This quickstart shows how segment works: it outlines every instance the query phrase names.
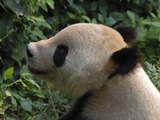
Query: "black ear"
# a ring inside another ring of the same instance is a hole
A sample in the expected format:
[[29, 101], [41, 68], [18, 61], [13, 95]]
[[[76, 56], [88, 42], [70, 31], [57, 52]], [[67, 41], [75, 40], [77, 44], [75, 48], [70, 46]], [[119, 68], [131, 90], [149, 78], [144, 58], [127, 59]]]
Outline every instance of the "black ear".
[[116, 67], [114, 71], [113, 71], [109, 77], [109, 79], [113, 77], [117, 74], [124, 75], [128, 74], [132, 71], [134, 70], [138, 63], [138, 57], [139, 59], [138, 50], [136, 47], [132, 47], [130, 48], [124, 48], [120, 50], [115, 52], [111, 57], [111, 60], [115, 63]]
[[121, 26], [115, 28], [115, 30], [116, 30], [120, 33], [123, 38], [125, 42], [129, 42], [136, 39], [137, 38], [137, 34], [135, 29], [131, 27], [119, 27]]

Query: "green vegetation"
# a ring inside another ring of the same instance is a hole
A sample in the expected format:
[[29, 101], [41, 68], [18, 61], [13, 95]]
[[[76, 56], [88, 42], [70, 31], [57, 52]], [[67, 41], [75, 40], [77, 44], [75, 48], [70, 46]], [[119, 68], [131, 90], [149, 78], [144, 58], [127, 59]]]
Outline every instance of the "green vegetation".
[[109, 0], [108, 2], [105, 0], [85, 0], [78, 0], [76, 1], [70, 0], [2, 0], [0, 2], [0, 75], [0, 119], [13, 120], [51, 120], [55, 120], [66, 110], [68, 101], [66, 98], [59, 94], [59, 92], [52, 89], [43, 81], [35, 78], [27, 72], [26, 65], [24, 58], [24, 49], [26, 44], [32, 41], [37, 41], [41, 39], [46, 39], [54, 35], [60, 30], [65, 27], [71, 24], [81, 22], [86, 22], [99, 23], [114, 27], [118, 25], [132, 26], [137, 29], [138, 33], [138, 39], [136, 43], [144, 54], [144, 60], [146, 61], [144, 65], [147, 72], [149, 76], [160, 91], [160, 5], [160, 0], [113, 0], [115, 1]]

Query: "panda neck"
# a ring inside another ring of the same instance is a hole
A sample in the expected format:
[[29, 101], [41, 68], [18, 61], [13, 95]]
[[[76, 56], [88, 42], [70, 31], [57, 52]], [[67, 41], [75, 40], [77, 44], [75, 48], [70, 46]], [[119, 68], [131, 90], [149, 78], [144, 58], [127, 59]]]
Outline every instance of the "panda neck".
[[[95, 93], [95, 97], [93, 97], [90, 103], [87, 107], [85, 112], [86, 116], [93, 116], [96, 118], [98, 116], [94, 116], [97, 115], [101, 115], [104, 116], [105, 114], [107, 119], [111, 115], [115, 114], [120, 114], [119, 117], [122, 114], [127, 114], [127, 112], [132, 111], [136, 111], [135, 116], [140, 114], [142, 112], [140, 111], [144, 112], [143, 110], [156, 110], [158, 105], [160, 108], [159, 100], [160, 102], [160, 95], [158, 91], [154, 86], [142, 68], [138, 68], [134, 73], [127, 76], [115, 76], [114, 79], [107, 81], [105, 85]], [[92, 114], [93, 112], [95, 115]], [[160, 113], [157, 111], [156, 111], [156, 112]]]
[[154, 96], [156, 93], [158, 97], [160, 95], [158, 91], [153, 84], [142, 68], [138, 68], [130, 74], [129, 75], [123, 76], [118, 75], [112, 80], [107, 81], [107, 82], [104, 86], [100, 91], [100, 93], [103, 93], [105, 87], [106, 90], [106, 96], [109, 97], [117, 102], [121, 103], [122, 102], [126, 103], [129, 102], [129, 103], [135, 101], [145, 101], [146, 97], [148, 97], [149, 94], [151, 96], [149, 97], [154, 97]]

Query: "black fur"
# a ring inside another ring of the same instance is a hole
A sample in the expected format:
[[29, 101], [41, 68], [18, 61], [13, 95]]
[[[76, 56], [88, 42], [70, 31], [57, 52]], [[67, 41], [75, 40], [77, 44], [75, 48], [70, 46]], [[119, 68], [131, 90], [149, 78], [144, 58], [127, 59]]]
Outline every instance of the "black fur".
[[138, 64], [138, 60], [139, 56], [138, 53], [138, 49], [135, 47], [131, 47], [133, 48], [124, 48], [120, 50], [115, 52], [111, 57], [111, 60], [115, 62], [114, 63], [118, 66], [116, 68], [109, 77], [109, 79], [110, 79], [116, 75], [117, 74], [124, 75], [128, 74], [135, 69], [136, 65]]
[[54, 62], [57, 67], [61, 67], [65, 62], [65, 59], [68, 53], [69, 48], [66, 46], [62, 45], [58, 45], [55, 51], [53, 58]]
[[137, 34], [135, 30], [136, 29], [134, 29], [130, 27], [119, 27], [121, 26], [114, 28], [120, 33], [123, 38], [125, 42], [130, 42], [131, 40], [135, 40], [137, 38]]
[[57, 120], [89, 120], [89, 119], [83, 116], [82, 113], [84, 108], [88, 102], [89, 100], [93, 95], [93, 93], [91, 92], [87, 92], [87, 93], [83, 95], [83, 96], [76, 100], [75, 104], [74, 105], [69, 111], [69, 112], [64, 115]]

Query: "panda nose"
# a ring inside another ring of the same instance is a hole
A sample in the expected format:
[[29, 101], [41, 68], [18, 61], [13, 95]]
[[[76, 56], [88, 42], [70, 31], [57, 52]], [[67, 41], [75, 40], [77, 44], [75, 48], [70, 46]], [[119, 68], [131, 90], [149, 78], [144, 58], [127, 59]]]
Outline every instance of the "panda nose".
[[31, 57], [32, 59], [33, 55], [30, 50], [28, 46], [27, 45], [26, 51], [27, 49], [27, 55], [30, 59]]

